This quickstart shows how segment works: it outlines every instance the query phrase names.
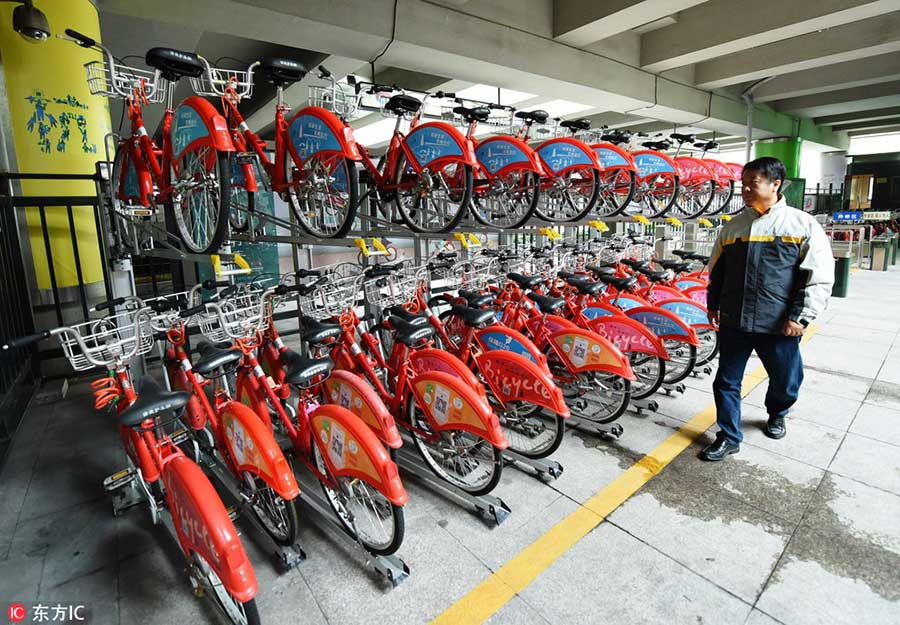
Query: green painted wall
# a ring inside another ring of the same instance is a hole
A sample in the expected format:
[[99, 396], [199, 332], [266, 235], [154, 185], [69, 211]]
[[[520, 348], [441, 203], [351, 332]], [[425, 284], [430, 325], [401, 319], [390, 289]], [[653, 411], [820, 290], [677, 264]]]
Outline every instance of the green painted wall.
[[783, 162], [786, 169], [787, 178], [795, 178], [799, 177], [800, 171], [801, 139], [795, 137], [794, 139], [782, 140], [770, 142], [766, 141], [761, 141], [756, 144], [754, 158], [758, 158], [766, 156], [777, 158]]

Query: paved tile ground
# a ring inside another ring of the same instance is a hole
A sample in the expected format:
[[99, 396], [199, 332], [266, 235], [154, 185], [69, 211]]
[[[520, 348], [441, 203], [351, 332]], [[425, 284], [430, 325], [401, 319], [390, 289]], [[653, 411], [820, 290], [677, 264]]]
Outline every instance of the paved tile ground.
[[[788, 438], [775, 442], [763, 436], [765, 381], [744, 401], [746, 441], [740, 454], [714, 466], [695, 458], [714, 430], [704, 435], [492, 617], [491, 625], [682, 623], [753, 625], [848, 623], [872, 625], [900, 623], [900, 359], [900, 271], [852, 274], [850, 298], [833, 300], [815, 336], [805, 347], [806, 378], [801, 397], [788, 420]], [[317, 526], [314, 512], [302, 510], [308, 523], [300, 538], [310, 558], [288, 574], [279, 574], [243, 524], [243, 536], [260, 580], [259, 605], [265, 624], [428, 623], [712, 402], [710, 377], [687, 379], [685, 394], [658, 397], [659, 412], [622, 417], [625, 433], [617, 442], [570, 431], [556, 457], [566, 467], [562, 478], [548, 485], [508, 467], [496, 492], [514, 511], [502, 526], [493, 528], [412, 478], [408, 478], [407, 537], [400, 553], [413, 571], [408, 581], [393, 590], [365, 571], [358, 556]], [[67, 400], [30, 409], [0, 476], [0, 602], [85, 603], [92, 623], [131, 624], [222, 622], [206, 603], [194, 598], [183, 576], [178, 550], [139, 508], [114, 519], [101, 483], [124, 463], [110, 416], [92, 411], [84, 385], [75, 384]]]

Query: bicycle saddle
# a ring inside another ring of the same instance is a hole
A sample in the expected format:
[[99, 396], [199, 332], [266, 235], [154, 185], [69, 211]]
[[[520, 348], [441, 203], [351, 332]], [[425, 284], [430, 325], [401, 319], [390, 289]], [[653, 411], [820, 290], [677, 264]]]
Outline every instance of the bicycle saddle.
[[408, 346], [413, 346], [424, 339], [431, 337], [435, 331], [431, 325], [420, 326], [411, 324], [396, 316], [391, 316], [387, 319], [395, 331], [395, 339], [400, 342]]
[[710, 141], [706, 142], [698, 142], [694, 143], [694, 147], [700, 148], [705, 151], [713, 150], [719, 147], [719, 142], [715, 141]]
[[652, 142], [643, 142], [641, 145], [651, 150], [658, 151], [663, 151], [667, 150], [671, 147], [671, 143], [667, 141], [662, 141], [656, 142], [650, 141]]
[[486, 107], [479, 107], [469, 108], [461, 106], [453, 108], [453, 113], [460, 115], [467, 123], [471, 123], [474, 121], [483, 122], [489, 119], [490, 115], [490, 109]]
[[545, 123], [549, 117], [549, 115], [546, 111], [538, 109], [539, 110], [525, 111], [518, 111], [515, 113], [515, 117], [530, 122], [535, 122], [539, 124]]
[[697, 260], [703, 262], [704, 264], [708, 264], [710, 257], [706, 255], [702, 255], [695, 252], [684, 250], [673, 250], [673, 254], [681, 258], [689, 260]]
[[313, 379], [323, 374], [327, 376], [333, 368], [334, 364], [330, 357], [320, 358], [305, 358], [292, 350], [289, 350], [281, 354], [280, 359], [285, 368], [286, 373], [285, 380], [288, 384], [300, 387], [306, 388], [312, 385]]
[[691, 263], [682, 261], [674, 260], [659, 260], [655, 262], [665, 268], [673, 271], [679, 273], [689, 271], [691, 267]]
[[494, 311], [490, 309], [472, 308], [457, 304], [452, 306], [451, 311], [462, 319], [465, 325], [472, 327], [478, 327], [494, 319]]
[[289, 59], [279, 58], [271, 58], [261, 63], [263, 69], [270, 82], [278, 86], [286, 86], [298, 82], [304, 78], [307, 73], [307, 69], [304, 64]]
[[458, 291], [459, 296], [465, 299], [470, 307], [476, 308], [480, 308], [493, 302], [494, 298], [494, 294], [483, 294], [472, 291], [462, 290]]
[[696, 135], [687, 134], [673, 133], [668, 136], [674, 140], [680, 143], [693, 143], [696, 139]]
[[337, 324], [330, 324], [322, 323], [311, 317], [304, 315], [301, 318], [301, 334], [304, 340], [311, 344], [319, 344], [323, 343], [329, 339], [338, 337], [341, 332], [341, 326]]
[[621, 263], [635, 270], [639, 270], [643, 268], [648, 268], [650, 264], [646, 261], [631, 259], [622, 259]]
[[625, 291], [631, 288], [638, 282], [638, 275], [633, 275], [625, 277], [619, 277], [612, 275], [601, 275], [597, 277], [602, 281], [615, 287], [620, 291]]
[[542, 313], [549, 314], [561, 308], [565, 303], [565, 299], [546, 296], [531, 292], [527, 294], [528, 298], [535, 302]]
[[591, 128], [592, 123], [590, 119], [584, 118], [580, 118], [582, 119], [570, 120], [561, 121], [560, 126], [572, 130], [587, 130]]
[[145, 59], [146, 64], [159, 70], [165, 79], [174, 82], [183, 77], [199, 77], [206, 69], [196, 54], [163, 47], [155, 47], [146, 52]]
[[179, 409], [185, 406], [191, 398], [191, 394], [183, 391], [169, 392], [161, 390], [155, 379], [150, 376], [146, 375], [140, 378], [138, 382], [140, 393], [136, 401], [119, 415], [119, 423], [127, 427], [137, 427], [146, 420], [152, 418], [160, 413]]
[[576, 289], [580, 294], [587, 295], [594, 295], [605, 290], [605, 283], [597, 281], [590, 281], [587, 276], [579, 275], [570, 275], [563, 278], [568, 284]]
[[522, 289], [531, 289], [537, 286], [543, 282], [543, 278], [539, 276], [527, 276], [516, 273], [507, 273], [507, 278], [513, 281]]
[[654, 282], [659, 282], [667, 280], [670, 276], [668, 271], [664, 270], [658, 271], [652, 269], [648, 267], [639, 267], [638, 271]]
[[391, 97], [385, 105], [386, 110], [396, 115], [400, 115], [417, 112], [420, 108], [422, 103], [419, 99], [405, 94], [398, 94]]
[[200, 340], [196, 346], [196, 350], [200, 356], [200, 361], [193, 364], [193, 370], [197, 373], [206, 376], [217, 369], [231, 365], [240, 361], [242, 357], [242, 351], [228, 347], [224, 349], [205, 340]]
[[428, 318], [421, 313], [411, 313], [401, 306], [396, 305], [385, 309], [385, 316], [395, 316], [400, 318], [411, 325], [420, 326], [430, 323], [429, 322]]
[[593, 275], [598, 277], [602, 275], [614, 275], [616, 271], [614, 266], [610, 265], [587, 265], [586, 269], [592, 273]]
[[631, 139], [631, 133], [625, 132], [614, 132], [610, 133], [601, 135], [601, 141], [605, 141], [617, 145], [628, 143]]

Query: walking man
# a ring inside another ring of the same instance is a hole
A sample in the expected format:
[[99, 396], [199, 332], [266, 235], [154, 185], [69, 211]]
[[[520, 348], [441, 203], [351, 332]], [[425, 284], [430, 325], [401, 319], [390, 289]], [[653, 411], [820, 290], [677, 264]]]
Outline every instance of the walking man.
[[786, 168], [777, 158], [763, 157], [745, 164], [742, 177], [743, 211], [723, 227], [714, 245], [709, 264], [708, 306], [710, 322], [718, 328], [720, 353], [718, 370], [713, 385], [719, 431], [714, 442], [702, 451], [700, 457], [709, 461], [722, 461], [727, 455], [738, 453], [742, 439], [741, 420], [741, 385], [748, 359], [755, 349], [770, 378], [765, 403], [769, 417], [764, 434], [776, 440], [786, 435], [785, 416], [797, 399], [803, 376], [799, 344], [806, 327], [826, 306], [834, 280], [834, 262], [830, 243], [822, 228], [811, 215], [787, 205], [781, 192]]

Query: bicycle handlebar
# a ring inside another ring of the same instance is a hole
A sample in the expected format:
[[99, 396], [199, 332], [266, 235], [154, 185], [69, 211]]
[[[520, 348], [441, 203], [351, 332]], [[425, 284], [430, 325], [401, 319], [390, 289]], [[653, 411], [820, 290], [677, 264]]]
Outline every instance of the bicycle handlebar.
[[2, 350], [8, 350], [26, 346], [30, 344], [35, 343], [51, 336], [51, 331], [43, 331], [35, 334], [22, 337], [14, 338], [2, 346]]
[[66, 28], [64, 32], [69, 38], [80, 46], [86, 48], [91, 48], [98, 45], [95, 40], [73, 29]]
[[126, 302], [126, 297], [119, 297], [113, 299], [102, 302], [94, 306], [93, 310], [98, 312], [104, 310], [109, 310], [114, 308]]
[[221, 287], [230, 287], [232, 282], [228, 281], [207, 279], [201, 283], [202, 288], [208, 290], [212, 290]]

